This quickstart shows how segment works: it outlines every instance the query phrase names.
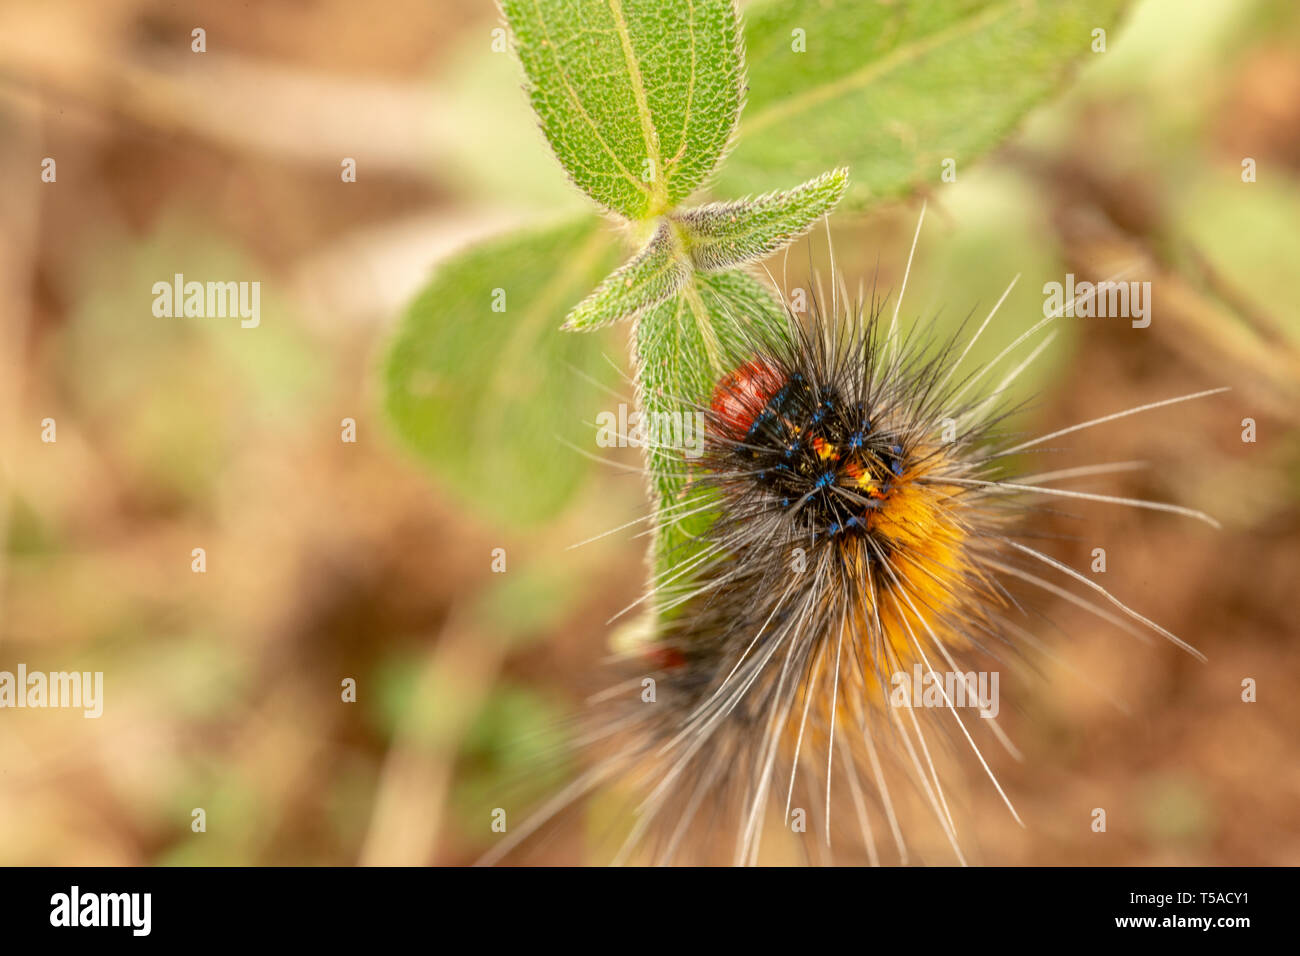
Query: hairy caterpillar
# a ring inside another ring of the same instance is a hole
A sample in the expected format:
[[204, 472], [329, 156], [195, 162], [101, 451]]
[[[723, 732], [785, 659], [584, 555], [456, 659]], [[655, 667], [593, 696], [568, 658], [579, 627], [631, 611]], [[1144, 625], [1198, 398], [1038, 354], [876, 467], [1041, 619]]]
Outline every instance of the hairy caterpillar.
[[[962, 364], [1007, 294], [970, 337], [939, 338], [921, 324], [904, 331], [878, 302], [851, 302], [832, 277], [830, 301], [815, 296], [806, 321], [786, 306], [784, 328], [751, 323], [725, 356], [727, 366], [706, 406], [683, 403], [705, 414], [704, 456], [676, 462], [691, 479], [693, 493], [651, 518], [671, 522], [705, 511], [717, 514], [709, 528], [639, 603], [652, 603], [664, 622], [621, 683], [600, 698], [585, 740], [607, 753], [489, 856], [498, 860], [539, 825], [588, 791], [618, 779], [640, 795], [616, 862], [710, 859], [720, 831], [729, 863], [756, 864], [769, 822], [793, 829], [795, 812], [815, 818], [817, 838], [800, 842], [805, 853], [878, 862], [911, 862], [903, 804], [926, 807], [957, 862], [966, 862], [934, 741], [968, 749], [1012, 815], [1020, 819], [985, 757], [979, 737], [1014, 749], [974, 685], [975, 664], [1000, 666], [1034, 644], [1033, 594], [1067, 601], [1130, 633], [1155, 632], [1195, 656], [1198, 652], [1083, 574], [1029, 543], [1038, 502], [1071, 499], [1171, 512], [1215, 524], [1206, 514], [1176, 505], [1072, 490], [1058, 483], [1131, 467], [1123, 462], [1053, 470], [1027, 469], [1020, 461], [1058, 438], [1135, 414], [1224, 391], [1212, 389], [1123, 410], [1032, 438], [1009, 433], [1006, 422], [1019, 408], [1004, 397], [1042, 345], [993, 383], [989, 373], [1060, 314], [1048, 316], [1011, 342], [991, 364], [967, 370]], [[911, 698], [897, 706], [898, 675], [923, 674], [936, 707]], [[981, 712], [960, 712], [958, 697], [981, 701]]]

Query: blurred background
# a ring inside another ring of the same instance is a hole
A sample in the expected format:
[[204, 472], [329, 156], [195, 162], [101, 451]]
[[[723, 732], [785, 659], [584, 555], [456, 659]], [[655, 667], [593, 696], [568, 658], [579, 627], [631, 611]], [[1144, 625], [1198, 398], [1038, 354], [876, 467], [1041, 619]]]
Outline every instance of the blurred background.
[[[611, 616], [644, 586], [644, 540], [620, 533], [573, 552], [565, 547], [644, 513], [641, 478], [585, 460], [582, 495], [551, 520], [523, 529], [480, 515], [396, 441], [381, 412], [379, 364], [398, 317], [440, 259], [474, 240], [588, 208], [548, 152], [519, 88], [518, 64], [492, 49], [495, 8], [467, 0], [198, 2], [5, 2], [0, 15], [0, 669], [104, 671], [104, 716], [89, 721], [77, 710], [0, 710], [0, 864], [464, 864], [491, 846], [490, 808], [551, 792], [564, 782], [563, 721], [600, 682]], [[1085, 523], [1053, 518], [1048, 528], [1076, 536], [1053, 553], [1080, 568], [1104, 545], [1114, 590], [1209, 656], [1204, 665], [1166, 645], [1145, 646], [1065, 604], [1049, 610], [1060, 664], [1002, 686], [1004, 721], [1026, 758], [989, 757], [1028, 826], [1021, 830], [976, 771], [956, 799], [975, 821], [970, 858], [989, 864], [1293, 864], [1300, 860], [1300, 668], [1294, 593], [1300, 565], [1300, 6], [1287, 2], [1144, 0], [1062, 96], [1037, 110], [1006, 144], [941, 187], [935, 182], [908, 292], [909, 312], [960, 316], [993, 302], [1014, 274], [1024, 275], [990, 333], [997, 348], [1042, 316], [1043, 282], [1103, 277], [1127, 262], [1156, 289], [1151, 329], [1100, 320], [1067, 322], [1033, 382], [1042, 392], [1025, 427], [1038, 431], [1187, 392], [1231, 384], [1232, 393], [1079, 434], [1069, 464], [1142, 458], [1152, 467], [1085, 486], [1207, 509], [1225, 523], [1221, 533], [1170, 515], [1080, 507]], [[834, 221], [839, 266], [896, 288], [920, 207], [917, 196]], [[151, 286], [174, 275], [261, 282], [261, 326], [246, 331], [233, 319], [156, 319]], [[591, 824], [580, 814], [542, 847], [533, 862], [595, 862]], [[790, 255], [791, 283], [826, 252], [821, 234]], [[469, 467], [492, 468], [492, 448], [469, 447]], [[1091, 808], [1108, 808], [1108, 833], [1089, 830]], [[491, 573], [492, 549], [506, 548], [509, 572]], [[193, 27], [207, 29], [207, 53], [191, 53]], [[1241, 702], [1242, 679], [1258, 681], [1258, 703]], [[340, 181], [341, 158], [356, 159], [357, 182]], [[57, 181], [41, 182], [42, 158], [57, 160]], [[1241, 442], [1244, 417], [1256, 419], [1258, 442]], [[1257, 181], [1242, 183], [1243, 158], [1256, 160]], [[206, 549], [206, 572], [192, 572], [192, 549]], [[340, 700], [345, 678], [357, 681], [356, 703]], [[356, 420], [356, 443], [341, 440], [343, 419]], [[193, 809], [206, 810], [206, 833], [191, 830]], [[45, 418], [57, 422], [57, 442], [41, 441]]]

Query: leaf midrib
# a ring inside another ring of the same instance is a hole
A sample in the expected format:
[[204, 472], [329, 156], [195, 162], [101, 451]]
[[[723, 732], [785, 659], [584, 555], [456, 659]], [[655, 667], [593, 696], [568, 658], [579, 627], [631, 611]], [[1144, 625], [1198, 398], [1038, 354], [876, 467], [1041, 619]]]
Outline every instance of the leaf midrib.
[[[517, 383], [518, 378], [514, 371], [524, 365], [522, 356], [534, 346], [536, 337], [544, 328], [541, 323], [542, 318], [558, 309], [569, 289], [578, 283], [583, 274], [590, 271], [605, 244], [605, 239], [600, 229], [593, 227], [562, 268], [532, 297], [519, 318], [487, 385], [481, 394], [495, 397], [484, 419], [493, 428], [505, 412], [506, 402], [496, 396], [513, 396], [517, 389], [508, 387], [507, 380]], [[489, 428], [486, 433], [495, 433]]]
[[827, 101], [865, 87], [876, 80], [944, 46], [1000, 19], [1024, 5], [1020, 0], [1008, 0], [1002, 4], [985, 9], [966, 20], [923, 38], [901, 45], [887, 55], [834, 82], [813, 88], [773, 104], [750, 118], [745, 124], [744, 133], [750, 135]]
[[658, 145], [656, 131], [650, 110], [644, 82], [631, 40], [623, 10], [621, 0], [608, 0], [608, 5], [615, 22], [615, 27], [625, 59], [630, 83], [637, 108], [648, 157], [652, 161], [654, 178], [653, 188], [645, 190], [650, 200], [650, 207], [647, 211], [648, 216], [659, 215], [666, 205], [666, 190], [663, 185], [666, 174]]
[[556, 75], [560, 79], [571, 102], [586, 123], [601, 146], [618, 168], [622, 176], [639, 191], [646, 195], [648, 199], [654, 200], [654, 194], [624, 166], [616, 151], [609, 144], [601, 133], [600, 128], [583, 104], [563, 65], [556, 45], [552, 38], [539, 0], [533, 0], [533, 6], [537, 16], [537, 21], [545, 38], [546, 46], [551, 51], [551, 58]]

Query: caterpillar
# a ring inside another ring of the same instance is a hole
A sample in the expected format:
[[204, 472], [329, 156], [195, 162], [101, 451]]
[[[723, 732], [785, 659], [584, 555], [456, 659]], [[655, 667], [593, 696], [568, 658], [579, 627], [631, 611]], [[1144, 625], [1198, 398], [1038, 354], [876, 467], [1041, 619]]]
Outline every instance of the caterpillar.
[[[1033, 544], [1035, 515], [1043, 501], [1081, 500], [1169, 512], [1216, 525], [1209, 515], [1180, 505], [1073, 490], [1060, 483], [1132, 467], [1124, 462], [1042, 471], [1024, 463], [1052, 441], [1126, 417], [1225, 391], [1216, 388], [1121, 410], [1030, 438], [1009, 430], [1008, 423], [1024, 406], [1007, 398], [1012, 384], [1041, 352], [1041, 344], [994, 384], [989, 372], [1058, 316], [1049, 315], [1011, 342], [992, 363], [966, 370], [964, 362], [1006, 298], [1006, 292], [973, 334], [940, 335], [925, 322], [904, 330], [877, 299], [851, 301], [833, 273], [831, 301], [815, 295], [804, 319], [783, 300], [785, 324], [744, 323], [708, 403], [683, 403], [703, 414], [706, 424], [703, 455], [674, 462], [690, 480], [691, 493], [647, 518], [662, 524], [707, 510], [715, 515], [707, 531], [658, 578], [640, 602], [653, 605], [659, 630], [628, 662], [624, 680], [599, 697], [582, 741], [605, 754], [484, 859], [495, 862], [582, 795], [616, 780], [638, 797], [615, 863], [710, 860], [723, 832], [727, 863], [756, 864], [772, 820], [797, 833], [813, 816], [817, 838], [798, 841], [809, 858], [912, 863], [903, 807], [920, 806], [941, 832], [955, 862], [968, 863], [940, 766], [937, 741], [967, 749], [1012, 816], [1021, 820], [976, 738], [1015, 750], [978, 682], [976, 664], [1001, 666], [1040, 644], [1034, 632], [1033, 594], [1071, 602], [1124, 632], [1155, 633], [1196, 657], [1200, 653], [1094, 580]], [[924, 683], [930, 707], [912, 690]]]

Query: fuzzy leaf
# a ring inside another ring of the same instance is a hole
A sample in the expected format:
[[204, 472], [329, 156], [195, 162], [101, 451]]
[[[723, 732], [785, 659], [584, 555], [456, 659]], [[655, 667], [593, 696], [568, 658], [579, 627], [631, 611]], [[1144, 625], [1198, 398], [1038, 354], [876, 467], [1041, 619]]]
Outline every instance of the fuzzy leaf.
[[734, 131], [742, 100], [743, 66], [737, 18], [731, 0], [502, 0], [526, 76], [529, 94], [547, 139], [574, 182], [599, 204], [628, 218], [643, 219], [666, 213], [700, 185], [718, 162]]
[[543, 521], [567, 502], [587, 471], [583, 457], [563, 447], [559, 439], [590, 441], [589, 421], [600, 397], [588, 378], [607, 382], [614, 376], [604, 354], [620, 351], [600, 336], [563, 335], [556, 329], [567, 306], [613, 268], [619, 252], [597, 221], [586, 221], [513, 234], [471, 247], [443, 263], [401, 320], [385, 360], [385, 406], [397, 432], [455, 493], [487, 516], [511, 523]]
[[[661, 515], [665, 508], [680, 512], [697, 510], [705, 501], [689, 489], [684, 461], [689, 463], [689, 439], [700, 440], [698, 413], [708, 408], [714, 388], [738, 357], [748, 354], [746, 343], [755, 335], [745, 328], [773, 330], [784, 326], [785, 317], [777, 301], [757, 280], [740, 271], [715, 274], [696, 274], [678, 295], [644, 314], [637, 322], [634, 351], [643, 421], [680, 423], [682, 441], [672, 441], [682, 447], [650, 450], [648, 457], [651, 486]], [[708, 512], [684, 518], [659, 521], [654, 547], [655, 573], [665, 575], [689, 556], [693, 538], [706, 529], [714, 516]]]
[[662, 222], [644, 250], [602, 282], [600, 286], [570, 312], [563, 327], [567, 331], [587, 331], [605, 326], [619, 320], [633, 317], [672, 296], [691, 276], [691, 262], [683, 255], [679, 241], [669, 222]]
[[762, 259], [793, 241], [808, 230], [816, 220], [831, 210], [843, 195], [848, 183], [847, 169], [837, 169], [788, 191], [771, 193], [752, 199], [710, 204], [683, 212], [673, 218], [683, 232], [684, 243], [695, 268], [704, 271], [718, 271], [733, 268]]
[[718, 175], [718, 190], [735, 194], [774, 189], [793, 177], [810, 178], [831, 164], [850, 167], [854, 179], [843, 208], [858, 208], [872, 200], [897, 194], [918, 183], [940, 183], [944, 160], [953, 159], [960, 176], [966, 163], [997, 144], [1035, 104], [1057, 88], [1074, 63], [1104, 54], [1091, 52], [1094, 28], [1112, 29], [1125, 0], [1087, 0], [1065, 3], [1036, 0], [948, 0], [942, 3], [887, 3], [858, 0], [760, 0], [745, 9], [749, 90], [739, 143]]

